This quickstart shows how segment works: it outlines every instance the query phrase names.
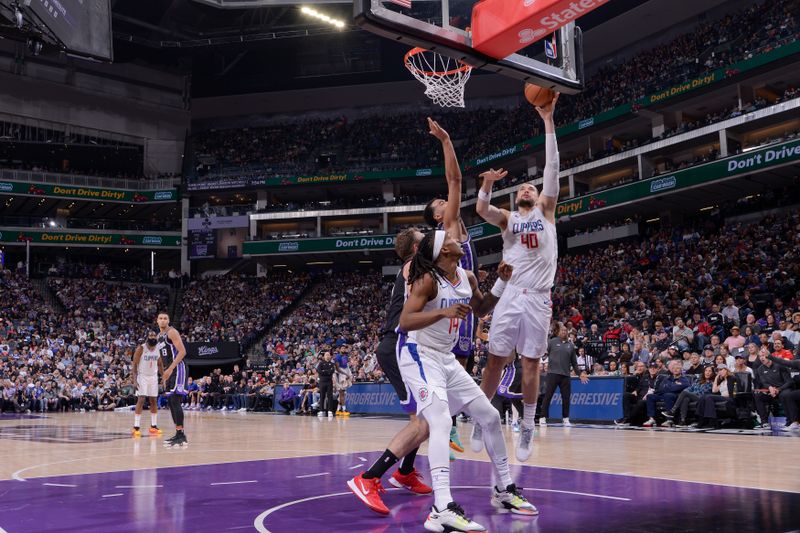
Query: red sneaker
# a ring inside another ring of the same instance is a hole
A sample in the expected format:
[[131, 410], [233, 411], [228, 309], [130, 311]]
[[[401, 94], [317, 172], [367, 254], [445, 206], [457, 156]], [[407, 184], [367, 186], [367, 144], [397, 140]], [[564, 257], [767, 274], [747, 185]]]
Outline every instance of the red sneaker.
[[407, 475], [403, 475], [397, 469], [389, 480], [392, 485], [398, 488], [404, 488], [418, 495], [430, 494], [433, 491], [431, 487], [422, 482], [422, 475], [415, 469]]
[[364, 479], [362, 473], [348, 481], [347, 484], [351, 491], [368, 507], [379, 514], [388, 515], [390, 512], [380, 497], [380, 493], [385, 493], [385, 489], [382, 486], [379, 478]]

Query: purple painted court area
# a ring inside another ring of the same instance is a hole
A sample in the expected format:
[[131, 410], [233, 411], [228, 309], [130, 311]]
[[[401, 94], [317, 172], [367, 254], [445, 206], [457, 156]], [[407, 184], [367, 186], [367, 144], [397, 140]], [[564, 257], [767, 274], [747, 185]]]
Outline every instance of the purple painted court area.
[[[433, 498], [391, 489], [383, 496], [393, 515], [385, 518], [370, 512], [346, 489], [345, 480], [364, 468], [355, 466], [378, 457], [374, 454], [336, 455], [58, 477], [0, 482], [0, 531], [27, 533], [75, 531], [104, 533], [114, 531], [149, 533], [251, 531], [278, 533], [362, 532], [366, 533], [419, 532]], [[514, 517], [493, 511], [489, 503], [489, 463], [461, 460], [453, 464], [453, 495], [475, 520], [494, 532], [632, 532], [790, 531], [800, 528], [800, 494], [747, 489], [568, 470], [514, 466], [514, 476], [541, 513], [538, 518]], [[426, 457], [419, 457], [419, 465], [426, 470]]]

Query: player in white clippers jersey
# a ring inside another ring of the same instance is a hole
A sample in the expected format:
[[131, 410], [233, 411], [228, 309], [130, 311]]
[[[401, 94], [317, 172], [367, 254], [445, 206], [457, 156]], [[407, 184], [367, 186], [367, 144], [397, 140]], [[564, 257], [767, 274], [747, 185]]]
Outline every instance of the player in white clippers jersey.
[[[453, 144], [447, 132], [435, 121], [428, 117], [429, 132], [441, 142], [444, 158], [445, 174], [448, 190], [447, 200], [437, 198], [430, 201], [423, 211], [424, 220], [434, 229], [443, 229], [460, 242], [463, 252], [459, 266], [480, 276], [487, 273], [477, 270], [477, 257], [470, 236], [460, 215], [462, 184], [462, 175]], [[475, 317], [470, 314], [461, 323], [458, 340], [452, 350], [460, 364], [467, 369], [468, 373], [472, 371], [475, 330]], [[451, 449], [462, 453], [464, 449], [457, 428], [457, 417], [453, 415], [452, 420], [450, 443]], [[455, 461], [455, 456], [451, 450], [450, 459]]]
[[158, 428], [157, 419], [158, 377], [159, 373], [163, 372], [163, 365], [158, 344], [157, 333], [152, 330], [147, 333], [146, 342], [138, 346], [134, 354], [132, 368], [132, 381], [136, 388], [137, 400], [135, 408], [135, 421], [133, 431], [133, 438], [141, 437], [140, 424], [145, 398], [149, 398], [149, 404], [151, 416], [151, 426], [148, 434], [156, 436], [161, 435], [162, 431]]
[[[513, 274], [507, 285], [500, 281], [491, 292], [502, 295], [493, 314], [488, 360], [482, 376], [481, 387], [489, 398], [493, 397], [500, 382], [504, 366], [515, 351], [522, 356], [524, 413], [516, 454], [518, 461], [527, 461], [533, 445], [534, 421], [539, 385], [539, 362], [547, 348], [552, 313], [551, 292], [555, 278], [557, 262], [557, 242], [555, 222], [555, 212], [559, 190], [558, 174], [559, 162], [553, 114], [558, 95], [554, 98], [547, 106], [535, 108], [545, 122], [545, 147], [546, 157], [541, 195], [531, 183], [522, 184], [517, 191], [516, 210], [512, 212], [492, 206], [490, 202], [493, 182], [503, 178], [507, 173], [501, 169], [484, 172], [477, 204], [477, 213], [485, 220], [501, 229], [503, 240], [503, 260], [513, 267]], [[482, 447], [481, 426], [475, 424], [470, 445], [477, 453]]]
[[[538, 512], [523, 496], [511, 479], [505, 442], [501, 429], [499, 414], [479, 387], [455, 358], [452, 349], [459, 337], [460, 322], [472, 312], [482, 315], [491, 311], [497, 301], [497, 296], [481, 294], [475, 275], [458, 266], [464, 252], [458, 241], [442, 229], [427, 232], [419, 246], [409, 271], [410, 293], [403, 307], [399, 323], [400, 330], [408, 333], [408, 337], [400, 352], [399, 365], [402, 378], [416, 400], [418, 415], [424, 417], [429, 427], [429, 442], [428, 453], [435, 502], [424, 525], [427, 531], [486, 531], [483, 527], [467, 518], [465, 512], [451, 497], [449, 478], [449, 436], [452, 414], [464, 410], [485, 429], [486, 447], [494, 465], [499, 485], [492, 489], [491, 503], [495, 506], [519, 514], [532, 515]], [[511, 269], [502, 263], [498, 269], [501, 279], [511, 278]]]

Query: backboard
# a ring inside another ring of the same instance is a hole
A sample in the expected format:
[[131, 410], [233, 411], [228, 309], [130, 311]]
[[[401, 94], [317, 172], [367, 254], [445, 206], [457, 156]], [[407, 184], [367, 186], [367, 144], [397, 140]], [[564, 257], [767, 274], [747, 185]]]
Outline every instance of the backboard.
[[549, 35], [530, 34], [530, 45], [501, 59], [494, 58], [473, 48], [472, 22], [473, 8], [477, 2], [472, 0], [354, 0], [354, 16], [357, 24], [369, 31], [412, 47], [421, 47], [459, 60], [475, 68], [493, 72], [569, 94], [580, 92], [584, 87], [582, 40], [580, 29], [572, 21]]

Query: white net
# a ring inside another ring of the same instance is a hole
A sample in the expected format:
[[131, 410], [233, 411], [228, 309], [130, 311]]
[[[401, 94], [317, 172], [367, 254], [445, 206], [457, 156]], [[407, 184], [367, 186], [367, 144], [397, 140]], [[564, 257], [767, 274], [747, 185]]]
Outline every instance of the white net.
[[405, 56], [405, 66], [425, 87], [425, 95], [431, 99], [434, 103], [442, 107], [465, 107], [464, 98], [465, 86], [470, 77], [472, 67], [452, 58], [430, 51], [422, 49], [414, 49]]

